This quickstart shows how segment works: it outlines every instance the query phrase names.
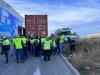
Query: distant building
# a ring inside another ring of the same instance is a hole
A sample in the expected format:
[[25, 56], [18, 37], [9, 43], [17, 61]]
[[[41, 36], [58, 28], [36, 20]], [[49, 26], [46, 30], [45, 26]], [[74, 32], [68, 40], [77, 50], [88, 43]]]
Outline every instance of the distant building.
[[26, 37], [28, 37], [33, 35], [37, 36], [48, 35], [48, 26], [47, 19], [47, 15], [25, 15], [25, 29]]
[[[23, 31], [23, 27], [24, 29], [23, 24], [24, 20], [22, 16], [20, 16], [20, 14], [16, 12], [13, 8], [14, 7], [12, 7], [3, 0], [0, 0], [0, 37], [1, 35], [14, 36], [19, 34], [17, 33], [20, 33], [20, 35], [24, 34], [22, 33]], [[18, 31], [19, 26], [20, 27], [22, 27], [19, 32]]]

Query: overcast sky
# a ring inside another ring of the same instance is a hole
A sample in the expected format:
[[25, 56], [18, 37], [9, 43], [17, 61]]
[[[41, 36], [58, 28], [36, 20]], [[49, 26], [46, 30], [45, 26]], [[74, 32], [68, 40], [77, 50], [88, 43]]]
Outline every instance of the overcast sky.
[[73, 29], [73, 31], [77, 32], [80, 36], [84, 36], [90, 34], [98, 32], [100, 32], [100, 0], [4, 0], [13, 7], [14, 7], [14, 9], [18, 12], [24, 17], [25, 14], [47, 14], [48, 16], [48, 24], [49, 34], [55, 31], [56, 29], [61, 28], [66, 28], [64, 27], [68, 28], [69, 27]]

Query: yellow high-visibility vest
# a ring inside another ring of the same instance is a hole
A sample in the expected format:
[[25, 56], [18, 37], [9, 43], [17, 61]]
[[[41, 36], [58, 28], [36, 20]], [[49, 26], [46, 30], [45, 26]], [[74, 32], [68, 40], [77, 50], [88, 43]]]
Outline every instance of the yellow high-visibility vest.
[[74, 39], [76, 37], [74, 35], [70, 35], [70, 39]]
[[47, 39], [45, 38], [41, 38], [41, 43], [45, 43], [43, 42]]
[[15, 48], [18, 49], [22, 49], [23, 48], [22, 45], [22, 39], [20, 38], [16, 38], [15, 43]]
[[27, 39], [26, 38], [22, 38], [23, 45], [24, 44], [26, 44]]
[[30, 43], [33, 44], [34, 44], [35, 40], [36, 39], [30, 39]]
[[44, 43], [44, 50], [50, 50], [50, 44], [51, 44], [50, 40], [46, 40]]
[[61, 35], [60, 38], [60, 42], [62, 42], [63, 44], [65, 36], [63, 35]]
[[10, 41], [7, 39], [3, 41], [3, 45], [10, 45]]

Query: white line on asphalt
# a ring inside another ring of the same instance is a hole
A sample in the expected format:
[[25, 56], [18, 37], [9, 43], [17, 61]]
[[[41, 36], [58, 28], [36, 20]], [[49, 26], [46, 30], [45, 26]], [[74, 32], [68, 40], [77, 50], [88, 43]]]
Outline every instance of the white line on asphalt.
[[40, 70], [40, 68], [38, 67], [33, 75], [41, 75]]

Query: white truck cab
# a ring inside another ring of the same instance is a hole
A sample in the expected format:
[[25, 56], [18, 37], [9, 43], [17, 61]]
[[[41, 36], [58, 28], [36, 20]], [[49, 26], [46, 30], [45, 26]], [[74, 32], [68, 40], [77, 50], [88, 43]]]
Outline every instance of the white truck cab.
[[69, 34], [73, 31], [70, 31], [73, 29], [69, 28], [60, 28], [62, 29], [57, 29], [55, 32], [55, 34], [56, 38], [60, 33], [64, 35], [65, 37], [65, 43], [67, 41], [69, 36], [71, 35]]

